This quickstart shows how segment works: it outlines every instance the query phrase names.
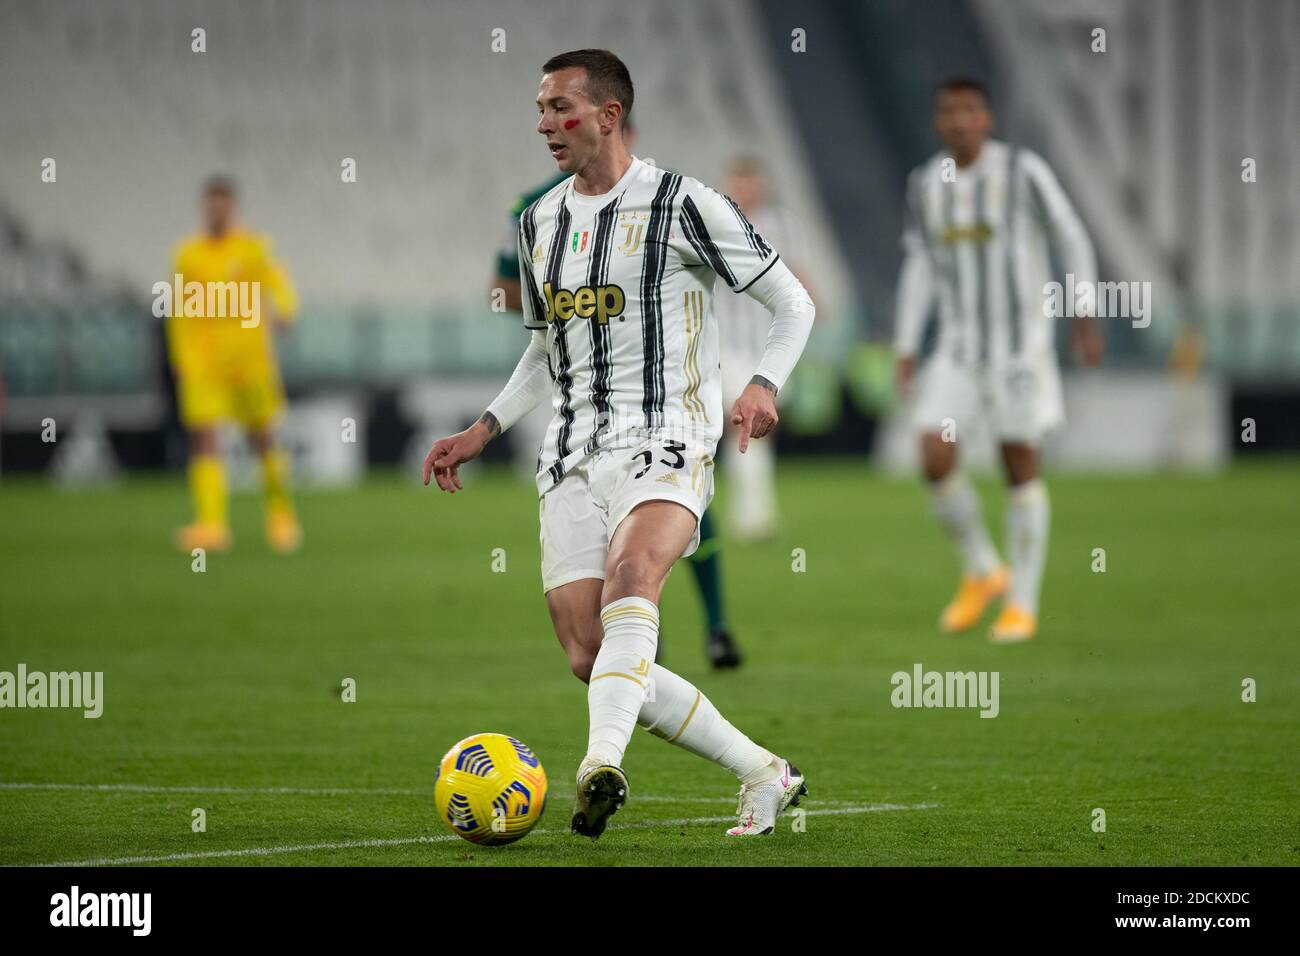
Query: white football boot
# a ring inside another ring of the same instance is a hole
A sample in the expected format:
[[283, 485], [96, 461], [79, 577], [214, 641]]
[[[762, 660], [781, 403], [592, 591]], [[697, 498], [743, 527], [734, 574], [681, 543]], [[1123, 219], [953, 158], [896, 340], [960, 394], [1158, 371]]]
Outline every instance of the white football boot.
[[808, 793], [804, 776], [792, 765], [781, 758], [781, 773], [770, 781], [754, 786], [742, 786], [739, 796], [738, 825], [726, 831], [728, 836], [738, 837], [771, 835], [774, 831], [777, 815], [791, 806], [797, 806], [801, 797]]

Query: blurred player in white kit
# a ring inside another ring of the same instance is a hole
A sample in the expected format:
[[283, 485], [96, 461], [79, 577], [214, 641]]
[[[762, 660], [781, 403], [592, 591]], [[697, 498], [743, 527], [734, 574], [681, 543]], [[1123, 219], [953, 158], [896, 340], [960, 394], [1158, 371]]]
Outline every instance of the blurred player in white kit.
[[[729, 526], [737, 540], [763, 540], [776, 534], [780, 525], [775, 478], [775, 443], [752, 443], [743, 455], [729, 446], [723, 462], [729, 493]], [[719, 329], [724, 403], [734, 401], [749, 383], [750, 372], [764, 353], [771, 317], [762, 304], [745, 295], [720, 294], [713, 302]], [[731, 162], [724, 189], [757, 231], [783, 252], [782, 257], [807, 290], [812, 290], [798, 266], [803, 258], [799, 236], [789, 217], [770, 201], [766, 170], [756, 157], [742, 155]]]
[[[1046, 558], [1050, 518], [1047, 489], [1040, 475], [1039, 448], [1045, 434], [1064, 423], [1064, 407], [1054, 342], [1055, 320], [1044, 311], [1045, 285], [1054, 278], [1051, 250], [1058, 251], [1063, 271], [1079, 282], [1096, 282], [1096, 259], [1087, 232], [1049, 165], [1032, 151], [990, 138], [994, 121], [986, 89], [975, 79], [956, 76], [939, 85], [935, 95], [934, 128], [944, 148], [909, 175], [903, 244], [905, 256], [898, 284], [896, 323], [897, 376], [902, 393], [912, 389], [925, 319], [934, 305], [939, 319], [939, 340], [916, 385], [915, 422], [921, 434], [922, 461], [934, 513], [959, 553], [963, 572], [957, 593], [940, 615], [940, 628], [953, 634], [976, 626], [992, 602], [1006, 596], [989, 636], [998, 644], [1028, 640], [1037, 633], [1039, 591]], [[957, 446], [976, 418], [985, 421], [998, 442], [1009, 488], [1004, 565], [987, 532], [974, 486], [957, 466]], [[1103, 343], [1094, 319], [1080, 315], [1071, 328], [1072, 345], [1082, 364], [1097, 363]]]

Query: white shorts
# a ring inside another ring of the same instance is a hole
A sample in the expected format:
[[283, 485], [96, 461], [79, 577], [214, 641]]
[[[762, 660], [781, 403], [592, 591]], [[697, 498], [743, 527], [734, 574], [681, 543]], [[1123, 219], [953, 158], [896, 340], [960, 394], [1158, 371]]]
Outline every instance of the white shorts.
[[655, 439], [599, 450], [576, 466], [542, 496], [539, 503], [541, 567], [544, 592], [582, 578], [603, 579], [610, 540], [620, 523], [637, 505], [654, 499], [680, 502], [697, 517], [696, 530], [681, 556], [690, 556], [700, 544], [699, 521], [714, 495], [713, 448], [671, 440]]
[[952, 425], [959, 442], [963, 433], [962, 422], [977, 417], [985, 421], [1000, 443], [1038, 444], [1048, 432], [1064, 423], [1064, 406], [1059, 372], [1054, 356], [1023, 357], [974, 367], [956, 363], [945, 353], [935, 353], [921, 370], [914, 419], [920, 431], [942, 433]]

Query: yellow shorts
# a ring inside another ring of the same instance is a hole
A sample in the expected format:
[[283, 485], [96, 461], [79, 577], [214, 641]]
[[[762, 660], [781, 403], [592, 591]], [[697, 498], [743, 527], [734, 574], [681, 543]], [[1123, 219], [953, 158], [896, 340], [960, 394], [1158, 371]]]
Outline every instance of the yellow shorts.
[[260, 429], [275, 424], [282, 415], [286, 404], [283, 388], [278, 370], [274, 364], [262, 361], [235, 369], [220, 370], [207, 368], [177, 369], [178, 404], [182, 424], [189, 429], [208, 427], [223, 421], [234, 421], [248, 428]]

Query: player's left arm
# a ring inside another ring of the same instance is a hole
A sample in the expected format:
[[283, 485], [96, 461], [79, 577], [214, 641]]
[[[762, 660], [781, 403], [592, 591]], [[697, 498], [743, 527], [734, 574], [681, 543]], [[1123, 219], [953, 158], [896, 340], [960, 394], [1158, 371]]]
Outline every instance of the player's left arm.
[[299, 300], [296, 288], [285, 266], [275, 257], [269, 240], [262, 240], [262, 284], [264, 295], [268, 296], [271, 307], [271, 316], [276, 326], [287, 326], [296, 321], [299, 308]]
[[815, 306], [808, 292], [792, 271], [778, 259], [744, 291], [764, 305], [773, 318], [763, 355], [753, 377], [733, 406], [731, 421], [740, 428], [739, 451], [747, 451], [749, 438], [764, 438], [779, 421], [775, 406], [775, 397], [788, 378], [806, 346], [815, 318]]
[[[1073, 274], [1076, 283], [1084, 282], [1095, 283], [1099, 275], [1094, 248], [1085, 226], [1051, 168], [1036, 154], [1026, 151], [1023, 159], [1028, 188], [1034, 195], [1042, 226], [1049, 240], [1058, 251], [1066, 271]], [[1081, 365], [1095, 365], [1100, 361], [1104, 350], [1104, 340], [1096, 316], [1082, 315], [1073, 319], [1070, 335], [1072, 348]]]
[[768, 436], [779, 420], [774, 398], [789, 377], [805, 346], [815, 318], [814, 303], [803, 285], [731, 200], [706, 187], [690, 188], [682, 202], [681, 229], [696, 259], [714, 270], [734, 293], [744, 292], [764, 305], [773, 317], [764, 352], [754, 375], [732, 407], [730, 419], [739, 428], [739, 450], [746, 453], [750, 439]]

